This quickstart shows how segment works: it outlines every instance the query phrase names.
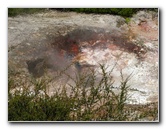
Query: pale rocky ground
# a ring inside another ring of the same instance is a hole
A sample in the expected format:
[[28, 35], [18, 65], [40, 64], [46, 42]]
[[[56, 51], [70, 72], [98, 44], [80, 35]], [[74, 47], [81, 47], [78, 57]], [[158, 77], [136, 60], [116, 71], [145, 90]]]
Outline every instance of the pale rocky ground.
[[[56, 64], [54, 68], [50, 70], [50, 74], [54, 70], [63, 68], [73, 60], [79, 62], [80, 65], [94, 65], [94, 69], [100, 71], [97, 63], [103, 63], [109, 66], [108, 71], [117, 63], [112, 73], [113, 78], [115, 81], [115, 89], [119, 89], [120, 79], [120, 69], [126, 77], [133, 72], [133, 76], [129, 83], [130, 87], [129, 94], [130, 98], [126, 103], [133, 104], [144, 104], [158, 102], [159, 92], [159, 60], [158, 17], [157, 13], [151, 12], [139, 12], [133, 16], [128, 24], [125, 21], [125, 19], [119, 16], [107, 15], [83, 14], [79, 14], [72, 12], [58, 12], [49, 10], [49, 11], [41, 13], [30, 15], [11, 17], [8, 18], [8, 56], [9, 68], [13, 69], [16, 71], [24, 71], [25, 75], [23, 73], [21, 76], [29, 76], [27, 61], [31, 60], [32, 61], [41, 58], [48, 63], [45, 65]], [[80, 50], [71, 60], [61, 59], [60, 57], [61, 53], [54, 48], [59, 46], [66, 54], [67, 48], [58, 44], [60, 40], [56, 43], [58, 37], [64, 37], [75, 30], [78, 30], [75, 35], [79, 34], [81, 30], [85, 31], [84, 37], [81, 41], [78, 39]], [[96, 39], [88, 39], [87, 33], [95, 33]], [[131, 45], [126, 43], [136, 44], [128, 48], [124, 45]], [[109, 39], [105, 34], [115, 37]], [[23, 79], [19, 75], [15, 80]], [[99, 45], [97, 44], [104, 44], [104, 48]], [[124, 41], [120, 38], [125, 37]], [[117, 43], [125, 44], [122, 46]], [[72, 73], [70, 69], [68, 73]], [[43, 74], [44, 70], [40, 72]], [[24, 81], [28, 80], [27, 77]], [[40, 67], [41, 70], [44, 67]], [[69, 80], [65, 80], [66, 83]], [[50, 95], [52, 90], [51, 88]]]

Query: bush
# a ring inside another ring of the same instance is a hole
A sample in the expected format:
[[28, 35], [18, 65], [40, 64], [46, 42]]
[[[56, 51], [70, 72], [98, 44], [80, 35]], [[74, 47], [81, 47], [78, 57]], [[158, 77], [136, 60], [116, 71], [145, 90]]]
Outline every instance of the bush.
[[[98, 73], [91, 69], [88, 70], [92, 72], [90, 72], [76, 75], [76, 79], [65, 73], [66, 69], [59, 73], [58, 77], [64, 74], [76, 84], [64, 85], [59, 89], [50, 97], [47, 93], [47, 88], [48, 81], [43, 79], [33, 79], [30, 85], [34, 87], [33, 91], [30, 90], [30, 86], [23, 86], [19, 89], [12, 88], [14, 83], [11, 80], [12, 77], [9, 77], [9, 81], [8, 85], [9, 91], [8, 96], [9, 94], [8, 101], [8, 120], [11, 121], [126, 121], [139, 120], [139, 116], [133, 116], [133, 114], [128, 113], [132, 105], [127, 106], [125, 103], [128, 98], [127, 95], [129, 88], [128, 84], [127, 84], [131, 77], [131, 74], [125, 78], [121, 71], [121, 82], [119, 90], [115, 92], [113, 80], [111, 73], [113, 69], [109, 72], [106, 72], [108, 68], [100, 64], [101, 73]], [[157, 109], [149, 110], [150, 114], [156, 119]], [[146, 111], [146, 113], [143, 112], [140, 116], [141, 118], [149, 115]], [[96, 78], [96, 74], [101, 74], [101, 78], [97, 80]], [[69, 93], [66, 91], [70, 88], [71, 92]]]
[[148, 9], [144, 8], [65, 8], [61, 9], [63, 8], [59, 9], [55, 8], [56, 10], [63, 11], [72, 11], [82, 13], [89, 13], [102, 14], [106, 14], [119, 15], [125, 17], [130, 17], [138, 11], [143, 10], [147, 11], [148, 10], [153, 11], [157, 11], [157, 8], [146, 8]]
[[68, 8], [64, 10], [69, 11], [73, 11], [77, 12], [81, 13], [80, 12], [84, 13], [88, 13], [103, 14], [110, 14], [119, 15], [127, 17], [131, 17], [133, 13], [134, 14], [135, 13], [137, 9], [129, 8]]
[[[144, 11], [150, 10], [148, 11], [153, 11], [157, 12], [159, 10], [156, 8], [49, 8], [53, 10], [55, 10], [53, 9], [60, 11], [72, 11], [80, 13], [87, 13], [102, 14], [106, 14], [119, 15], [125, 17], [130, 17], [138, 11], [141, 10], [146, 10]], [[8, 16], [14, 16], [26, 14], [30, 14], [46, 10], [45, 8], [9, 8], [8, 11]]]
[[21, 15], [26, 14], [30, 14], [42, 11], [46, 10], [43, 8], [8, 8], [8, 16], [12, 17], [13, 16]]

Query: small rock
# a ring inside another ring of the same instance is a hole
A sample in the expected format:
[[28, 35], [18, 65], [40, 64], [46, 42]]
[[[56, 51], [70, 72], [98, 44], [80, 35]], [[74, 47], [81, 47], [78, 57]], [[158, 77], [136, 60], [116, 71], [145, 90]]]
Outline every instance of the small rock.
[[9, 27], [9, 29], [15, 29], [17, 27]]

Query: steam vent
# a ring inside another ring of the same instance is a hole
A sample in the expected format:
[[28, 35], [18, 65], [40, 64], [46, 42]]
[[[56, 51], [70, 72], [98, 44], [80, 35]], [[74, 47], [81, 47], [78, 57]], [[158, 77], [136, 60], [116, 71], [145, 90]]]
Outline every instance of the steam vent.
[[[109, 73], [109, 77], [112, 78], [113, 84], [110, 88], [117, 94], [120, 92], [122, 79], [130, 77], [127, 83], [129, 87], [127, 94], [128, 98], [125, 103], [128, 105], [135, 105], [158, 104], [159, 98], [159, 63], [158, 14], [153, 12], [140, 11], [131, 17], [129, 22], [126, 22], [126, 19], [120, 16], [112, 15], [79, 14], [72, 12], [59, 12], [50, 10], [46, 12], [23, 16], [9, 17], [8, 20], [8, 70], [9, 78], [14, 78], [14, 86], [12, 90], [13, 94], [17, 90], [21, 90], [23, 85], [28, 86], [32, 92], [34, 87], [31, 80], [40, 80], [44, 79], [47, 80], [47, 95], [52, 96], [58, 89], [60, 90], [64, 85], [68, 87], [67, 94], [70, 94], [71, 90], [70, 86], [76, 83], [72, 80], [77, 80], [78, 76], [82, 74], [89, 74], [95, 70], [96, 84], [99, 83], [102, 75], [102, 71], [101, 67], [105, 67], [105, 72]], [[89, 81], [85, 88], [91, 87], [91, 83]]]

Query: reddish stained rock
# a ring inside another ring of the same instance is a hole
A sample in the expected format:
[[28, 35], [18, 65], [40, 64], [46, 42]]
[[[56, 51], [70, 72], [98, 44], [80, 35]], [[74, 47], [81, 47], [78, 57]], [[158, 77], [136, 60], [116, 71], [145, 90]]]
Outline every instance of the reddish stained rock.
[[74, 53], [72, 54], [77, 55], [79, 53], [79, 49], [78, 45], [73, 43], [72, 45], [71, 43], [71, 50], [70, 48], [71, 52], [72, 53]]
[[116, 50], [118, 47], [116, 45], [112, 44], [111, 44], [107, 47], [112, 50]]

